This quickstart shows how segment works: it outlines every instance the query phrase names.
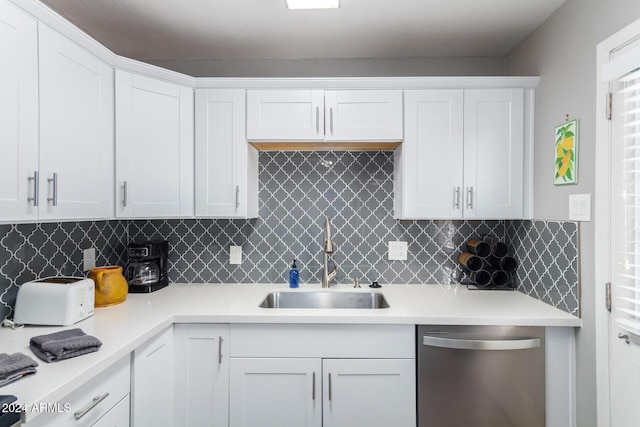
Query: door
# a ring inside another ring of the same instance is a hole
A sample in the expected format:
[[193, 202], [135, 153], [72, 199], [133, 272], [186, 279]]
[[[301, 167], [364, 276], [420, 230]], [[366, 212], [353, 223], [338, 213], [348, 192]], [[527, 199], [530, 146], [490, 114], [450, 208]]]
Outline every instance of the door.
[[113, 212], [113, 70], [99, 59], [45, 25], [39, 25], [40, 153], [40, 203], [39, 214], [41, 220], [88, 219], [110, 218]]
[[195, 176], [196, 193], [195, 198], [196, 216], [201, 217], [226, 218], [246, 218], [257, 217], [258, 159], [258, 151], [247, 143], [245, 131], [245, 91], [241, 89], [202, 89], [196, 91], [196, 107]]
[[116, 70], [116, 217], [127, 218], [151, 218], [188, 217], [193, 215], [194, 180], [193, 135], [193, 89], [124, 71]]
[[479, 218], [486, 219], [509, 219], [522, 218], [523, 212], [524, 126], [524, 89], [469, 89], [464, 91], [464, 218], [469, 219]]
[[0, 70], [0, 142], [0, 196], [0, 221], [16, 221], [37, 219], [37, 208], [36, 191], [38, 183], [38, 67], [37, 26], [36, 21], [20, 11], [8, 2], [0, 2], [0, 56], [4, 62]]
[[321, 371], [322, 367], [321, 359], [315, 358], [232, 358], [230, 376], [230, 427], [320, 427], [322, 423]]
[[175, 362], [175, 426], [194, 427], [208, 426], [215, 427], [228, 427], [229, 401], [229, 325], [203, 324], [176, 324], [175, 329], [175, 344], [176, 349]]
[[405, 138], [403, 143], [396, 151], [396, 169], [396, 185], [395, 190], [397, 217], [411, 219], [462, 219], [463, 211], [462, 200], [463, 178], [463, 90], [435, 90], [405, 91]]
[[345, 90], [343, 91], [326, 91], [324, 95], [325, 99], [325, 140], [330, 141], [373, 141], [382, 140], [401, 141], [403, 137], [402, 127], [403, 123], [402, 100], [402, 90]]
[[173, 337], [174, 330], [172, 326], [166, 330], [139, 347], [134, 352], [132, 379], [132, 417], [134, 426], [173, 426], [174, 416], [174, 350]]
[[416, 427], [415, 363], [414, 359], [323, 359], [323, 427]]
[[251, 141], [259, 140], [292, 141], [320, 141], [324, 139], [324, 91], [320, 90], [247, 90], [247, 138]]
[[640, 42], [637, 41], [615, 51], [606, 72], [611, 76], [612, 110], [610, 130], [610, 169], [611, 178], [608, 190], [609, 213], [609, 279], [611, 283], [612, 301], [611, 314], [609, 318], [610, 334], [610, 389], [611, 425], [615, 427], [638, 426], [637, 404], [640, 400], [640, 194], [640, 75], [638, 69], [640, 65]]

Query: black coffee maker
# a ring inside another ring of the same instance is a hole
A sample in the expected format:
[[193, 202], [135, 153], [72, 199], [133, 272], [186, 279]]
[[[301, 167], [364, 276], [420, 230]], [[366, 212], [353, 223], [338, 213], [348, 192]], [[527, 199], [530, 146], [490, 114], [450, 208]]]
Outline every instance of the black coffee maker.
[[128, 289], [129, 293], [149, 293], [160, 289], [168, 285], [167, 266], [168, 242], [165, 240], [148, 240], [150, 241], [132, 242], [128, 245], [128, 262], [124, 272], [125, 278], [129, 286]]

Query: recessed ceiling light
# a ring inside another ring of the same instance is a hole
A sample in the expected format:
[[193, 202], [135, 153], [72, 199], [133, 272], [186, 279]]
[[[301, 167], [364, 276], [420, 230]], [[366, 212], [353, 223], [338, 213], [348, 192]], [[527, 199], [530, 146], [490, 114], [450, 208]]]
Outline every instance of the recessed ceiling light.
[[290, 9], [331, 9], [340, 7], [340, 0], [286, 0], [287, 8]]

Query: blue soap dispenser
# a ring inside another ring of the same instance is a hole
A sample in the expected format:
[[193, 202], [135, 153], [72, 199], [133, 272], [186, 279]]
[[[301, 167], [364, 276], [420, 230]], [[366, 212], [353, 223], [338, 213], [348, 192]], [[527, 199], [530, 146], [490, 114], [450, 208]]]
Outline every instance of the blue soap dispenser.
[[297, 269], [296, 262], [294, 258], [289, 275], [289, 284], [290, 288], [298, 288], [299, 286], [299, 273]]

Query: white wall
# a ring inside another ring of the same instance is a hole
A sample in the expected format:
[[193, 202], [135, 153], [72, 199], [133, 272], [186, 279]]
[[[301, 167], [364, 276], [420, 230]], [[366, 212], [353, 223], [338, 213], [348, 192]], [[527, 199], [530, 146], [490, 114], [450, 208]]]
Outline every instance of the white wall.
[[[595, 185], [595, 143], [596, 81], [596, 45], [617, 31], [640, 17], [640, 3], [636, 0], [617, 0], [613, 2], [598, 0], [569, 0], [519, 46], [506, 57], [506, 75], [540, 75], [541, 79], [536, 94], [535, 129], [535, 175], [534, 218], [568, 220], [568, 198], [569, 194], [594, 193]], [[595, 322], [595, 306], [605, 301], [595, 301], [595, 287], [605, 285], [594, 281], [594, 245], [604, 243], [594, 241], [594, 222], [580, 223], [580, 258], [582, 326], [577, 335], [577, 426], [596, 426]], [[580, 120], [578, 185], [558, 187], [553, 186], [554, 144], [554, 127], [563, 122], [566, 114]]]
[[450, 58], [403, 58], [369, 59], [307, 59], [285, 60], [203, 60], [171, 61], [165, 60], [147, 61], [151, 64], [196, 77], [368, 77], [391, 76], [499, 76], [504, 74], [504, 59], [500, 57], [452, 57]]

